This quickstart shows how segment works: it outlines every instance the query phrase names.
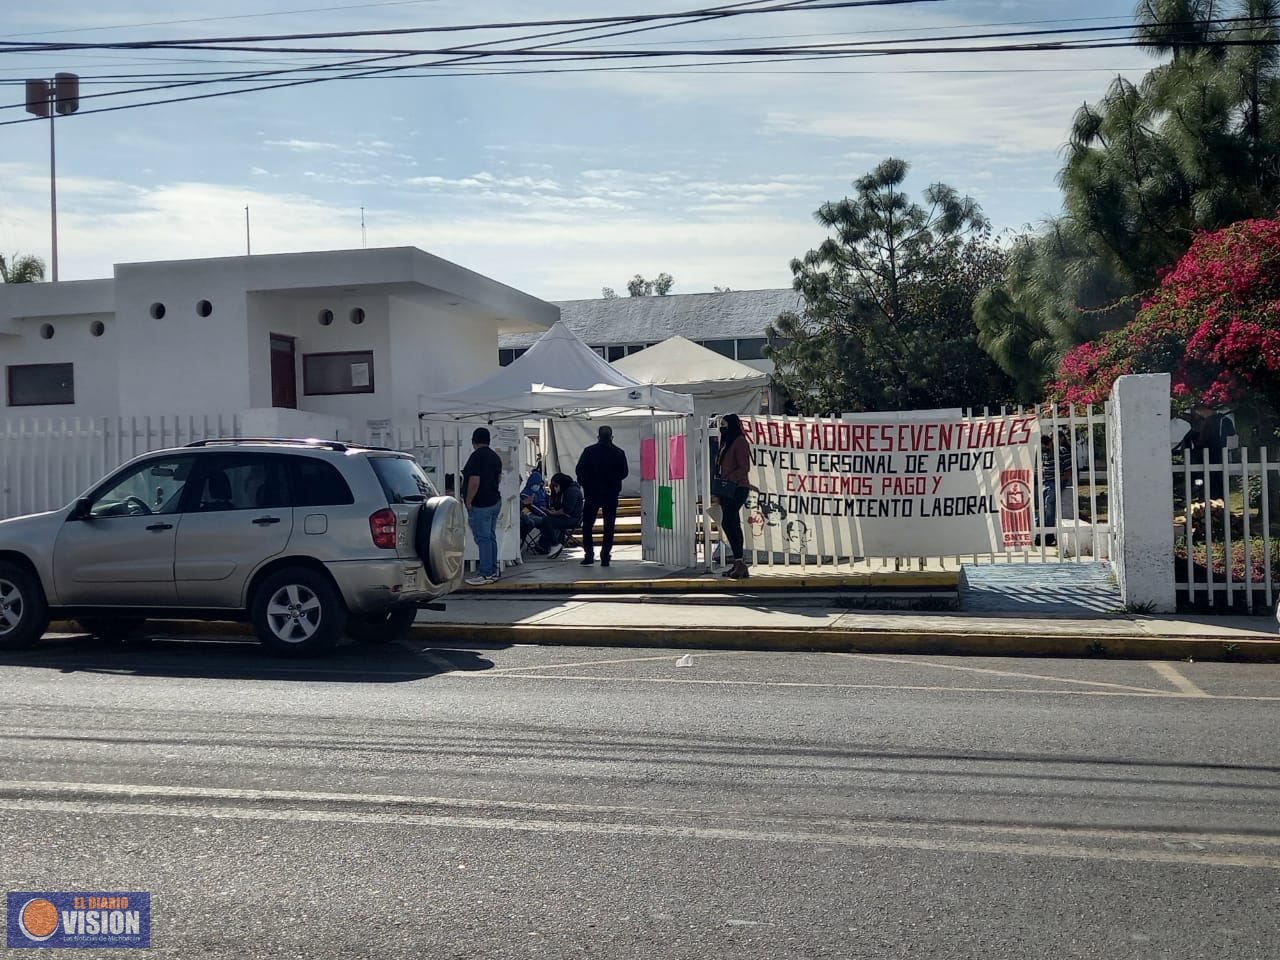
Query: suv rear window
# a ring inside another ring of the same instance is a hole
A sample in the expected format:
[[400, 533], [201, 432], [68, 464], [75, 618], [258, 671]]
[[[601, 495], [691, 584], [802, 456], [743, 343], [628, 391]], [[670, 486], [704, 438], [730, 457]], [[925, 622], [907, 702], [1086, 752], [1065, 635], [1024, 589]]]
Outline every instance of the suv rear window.
[[421, 502], [428, 498], [436, 496], [437, 492], [429, 479], [416, 462], [409, 458], [385, 457], [371, 457], [370, 461], [389, 502], [393, 504]]
[[312, 507], [348, 505], [355, 503], [351, 489], [338, 470], [332, 465], [319, 459], [299, 457], [291, 457], [294, 472], [294, 505], [298, 507]]

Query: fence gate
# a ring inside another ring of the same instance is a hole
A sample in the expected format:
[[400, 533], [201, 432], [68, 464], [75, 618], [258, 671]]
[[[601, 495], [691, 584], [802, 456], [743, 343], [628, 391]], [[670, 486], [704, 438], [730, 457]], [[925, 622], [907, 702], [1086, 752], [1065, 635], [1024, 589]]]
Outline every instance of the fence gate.
[[1280, 459], [1265, 447], [1251, 451], [1245, 448], [1223, 451], [1222, 462], [1212, 463], [1208, 450], [1175, 454], [1173, 469], [1174, 517], [1174, 580], [1178, 601], [1195, 606], [1250, 610], [1271, 609], [1280, 593]]
[[155, 417], [109, 418], [37, 419], [0, 422], [0, 519], [58, 509], [67, 505], [107, 473], [136, 456], [164, 448], [180, 446], [195, 440], [242, 435], [238, 416], [191, 417]]
[[[1033, 546], [997, 552], [980, 552], [951, 555], [860, 555], [852, 537], [836, 536], [833, 542], [803, 539], [803, 524], [792, 524], [762, 505], [753, 491], [742, 511], [745, 545], [749, 561], [760, 567], [811, 569], [815, 572], [858, 572], [880, 569], [958, 569], [964, 564], [1087, 562], [1111, 557], [1110, 539], [1108, 461], [1108, 406], [1047, 405], [1039, 408], [977, 409], [933, 416], [931, 411], [882, 415], [885, 422], [926, 422], [949, 419], [979, 421], [991, 418], [1037, 414], [1040, 436], [1055, 445], [1060, 441], [1070, 450], [1070, 458], [1054, 456], [1055, 464], [1070, 459], [1061, 470], [1053, 466], [1046, 480], [1039, 449], [1035, 452]], [[765, 424], [795, 419], [744, 415], [744, 419]], [[724, 563], [728, 552], [723, 546], [710, 552]], [[843, 424], [856, 417], [826, 419]], [[724, 537], [712, 527], [712, 536], [718, 541]], [[878, 422], [880, 415], [867, 415]], [[711, 516], [718, 520], [718, 507]]]
[[642, 559], [681, 569], [691, 567], [695, 560], [696, 503], [699, 493], [701, 471], [695, 449], [696, 437], [689, 436], [692, 417], [649, 417], [641, 428]]

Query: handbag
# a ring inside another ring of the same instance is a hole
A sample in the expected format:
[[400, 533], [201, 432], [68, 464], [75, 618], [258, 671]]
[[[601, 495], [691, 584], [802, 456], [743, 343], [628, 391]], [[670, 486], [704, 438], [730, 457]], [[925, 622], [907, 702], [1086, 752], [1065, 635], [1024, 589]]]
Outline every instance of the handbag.
[[718, 477], [713, 477], [711, 483], [711, 494], [723, 500], [733, 499], [737, 494], [739, 489], [738, 484]]

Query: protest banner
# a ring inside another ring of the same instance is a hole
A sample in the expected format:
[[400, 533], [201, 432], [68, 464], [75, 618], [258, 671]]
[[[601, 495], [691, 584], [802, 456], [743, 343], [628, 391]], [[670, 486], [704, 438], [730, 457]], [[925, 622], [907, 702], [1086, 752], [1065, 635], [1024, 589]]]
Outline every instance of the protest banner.
[[927, 421], [871, 420], [848, 421], [799, 418], [743, 417], [744, 432], [751, 445], [751, 483], [760, 489], [750, 495], [743, 515], [747, 550], [766, 557], [784, 554], [816, 563], [858, 557], [940, 556], [1025, 550], [1033, 545], [1035, 464], [1041, 431], [1035, 414], [1004, 416]]

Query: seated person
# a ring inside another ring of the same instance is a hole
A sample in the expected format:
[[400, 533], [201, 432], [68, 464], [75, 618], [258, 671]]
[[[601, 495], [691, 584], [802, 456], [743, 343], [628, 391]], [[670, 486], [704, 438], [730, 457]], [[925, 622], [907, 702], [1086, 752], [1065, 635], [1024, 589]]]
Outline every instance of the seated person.
[[562, 552], [566, 532], [581, 526], [584, 500], [581, 486], [571, 477], [560, 472], [552, 478], [550, 488], [551, 495], [545, 515], [534, 520], [534, 527], [541, 531], [537, 551], [554, 558]]
[[536, 507], [543, 511], [547, 508], [549, 499], [540, 464], [532, 469], [521, 493], [521, 499], [522, 505]]
[[520, 519], [521, 541], [523, 544], [535, 527], [535, 522], [538, 517], [545, 515], [549, 499], [540, 464], [533, 468], [521, 492], [521, 510]]

